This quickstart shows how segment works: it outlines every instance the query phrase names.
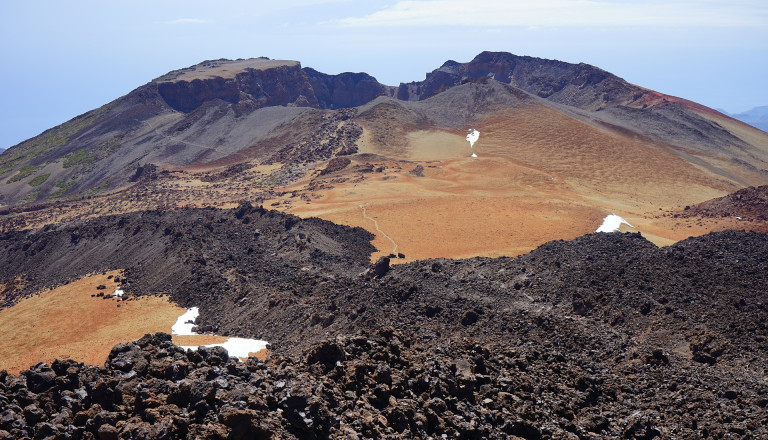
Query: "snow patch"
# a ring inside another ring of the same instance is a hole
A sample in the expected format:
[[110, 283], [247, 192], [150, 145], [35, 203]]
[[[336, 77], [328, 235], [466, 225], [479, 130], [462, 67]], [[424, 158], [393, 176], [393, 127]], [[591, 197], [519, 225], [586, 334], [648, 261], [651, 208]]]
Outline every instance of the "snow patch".
[[608, 233], [618, 231], [622, 223], [630, 227], [635, 228], [621, 217], [615, 214], [612, 214], [605, 217], [602, 224], [595, 232], [604, 232]]
[[479, 138], [480, 132], [475, 129], [469, 129], [467, 134], [466, 139], [470, 144], [470, 148], [474, 148], [473, 147], [475, 143]]
[[[265, 349], [268, 343], [267, 341], [252, 339], [232, 337], [223, 343], [206, 345], [206, 347], [214, 347], [219, 346], [225, 348], [231, 357], [245, 358], [249, 357], [249, 353], [255, 353], [263, 349]], [[182, 348], [187, 349], [195, 350], [199, 348], [198, 346], [182, 346]]]
[[198, 307], [192, 307], [185, 313], [178, 318], [175, 324], [171, 327], [172, 335], [193, 335], [197, 334], [191, 329], [195, 326], [194, 321], [199, 315], [199, 311]]
[[[268, 342], [263, 340], [232, 337], [221, 343], [204, 345], [207, 347], [212, 347], [219, 346], [225, 348], [231, 357], [247, 358], [250, 353], [254, 353], [266, 348]], [[176, 322], [172, 327], [172, 335], [193, 336], [191, 335], [199, 335], [191, 329], [196, 325], [193, 323], [199, 315], [199, 307], [192, 307], [179, 317]], [[195, 350], [200, 346], [181, 346], [181, 348]]]
[[[467, 134], [466, 139], [470, 144], [470, 148], [472, 149], [473, 148], [475, 143], [479, 138], [480, 132], [475, 129], [469, 129]], [[477, 155], [473, 152], [471, 156], [472, 157], [477, 157]]]

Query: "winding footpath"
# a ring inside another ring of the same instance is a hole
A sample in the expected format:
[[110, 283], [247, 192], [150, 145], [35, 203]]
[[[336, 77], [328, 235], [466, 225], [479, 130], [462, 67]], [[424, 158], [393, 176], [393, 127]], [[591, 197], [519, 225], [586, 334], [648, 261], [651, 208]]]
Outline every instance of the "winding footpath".
[[375, 227], [376, 231], [392, 243], [393, 247], [392, 253], [397, 254], [398, 246], [394, 240], [380, 229], [377, 221], [373, 218], [367, 215], [366, 210], [366, 205], [359, 205], [362, 212], [363, 217], [373, 222]]

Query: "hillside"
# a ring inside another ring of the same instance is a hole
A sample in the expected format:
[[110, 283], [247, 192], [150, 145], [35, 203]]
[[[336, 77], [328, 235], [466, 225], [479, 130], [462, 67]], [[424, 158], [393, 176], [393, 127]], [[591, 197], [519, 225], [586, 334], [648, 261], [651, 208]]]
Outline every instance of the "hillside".
[[[768, 134], [702, 105], [633, 85], [595, 66], [485, 51], [466, 63], [448, 61], [420, 81], [388, 87], [366, 73], [324, 74], [294, 61], [265, 59], [210, 60], [160, 76], [124, 96], [0, 153], [0, 367], [0, 439], [32, 438], [93, 439], [318, 439], [341, 438], [580, 439], [767, 438], [768, 310]], [[238, 355], [221, 347], [182, 348], [224, 342], [234, 338], [257, 338], [262, 345]], [[602, 233], [604, 219], [619, 219], [617, 232]]]
[[[365, 73], [323, 74], [293, 61], [259, 59], [210, 61], [166, 74], [117, 100], [14, 147], [0, 156], [0, 215], [6, 214], [3, 229], [39, 227], [48, 223], [142, 210], [213, 206], [225, 208], [249, 200], [304, 217], [312, 216], [367, 229], [376, 235], [377, 256], [396, 251], [412, 258], [518, 255], [552, 239], [570, 239], [595, 230], [605, 215], [619, 213], [654, 243], [666, 244], [713, 230], [711, 226], [685, 225], [663, 214], [747, 187], [768, 184], [768, 135], [704, 106], [632, 85], [596, 67], [486, 51], [467, 63], [448, 62], [419, 82], [386, 87]], [[468, 128], [480, 131], [475, 152], [464, 139]]]
[[[365, 73], [323, 74], [293, 61], [260, 59], [208, 61], [163, 75], [129, 94], [9, 149], [0, 159], [1, 193], [9, 204], [99, 193], [128, 185], [140, 167], [150, 163], [165, 169], [238, 163], [269, 163], [276, 142], [301, 144], [330, 142], [340, 127], [315, 127], [318, 118], [340, 119], [332, 109], [361, 107], [382, 96], [426, 103], [417, 125], [421, 129], [461, 130], [503, 109], [505, 103], [495, 102], [501, 89], [487, 90], [465, 117], [443, 120], [441, 116], [452, 114], [454, 101], [437, 96], [469, 82], [500, 83], [543, 99], [539, 101], [559, 114], [585, 120], [600, 130], [607, 130], [668, 145], [683, 158], [716, 173], [726, 173], [729, 179], [740, 178], [744, 183], [755, 184], [766, 176], [765, 135], [737, 131], [726, 125], [724, 115], [700, 105], [635, 86], [593, 66], [499, 53], [484, 52], [468, 63], [447, 62], [418, 83], [401, 84], [398, 88], [383, 85]], [[326, 151], [303, 158], [310, 162], [328, 160], [336, 151]], [[284, 126], [304, 125], [302, 132], [284, 133]], [[397, 130], [413, 131], [413, 121]], [[340, 118], [354, 120], [355, 111]], [[343, 154], [355, 153], [352, 144]], [[351, 121], [347, 130], [356, 131]]]
[[[264, 364], [255, 358], [239, 363], [220, 349], [184, 350], [171, 344], [170, 335], [148, 335], [135, 342], [116, 345], [102, 368], [61, 360], [38, 364], [16, 376], [0, 372], [0, 398], [7, 402], [0, 433], [7, 438], [56, 434], [82, 438], [100, 435], [218, 438], [329, 438], [353, 434], [360, 438], [422, 438], [444, 435], [456, 438], [651, 438], [728, 436], [765, 436], [766, 342], [764, 289], [768, 267], [766, 234], [729, 231], [689, 239], [661, 250], [637, 234], [591, 234], [569, 242], [554, 241], [518, 258], [419, 261], [365, 274], [365, 233], [314, 220], [304, 220], [244, 205], [230, 211], [146, 212], [70, 224], [3, 237], [3, 276], [18, 275], [26, 267], [21, 295], [49, 282], [126, 264], [124, 289], [139, 298], [160, 289], [182, 305], [199, 305], [204, 312], [198, 326], [231, 335], [267, 338], [274, 353]], [[83, 258], [55, 265], [49, 263], [74, 254]], [[143, 247], [140, 259], [131, 255]], [[64, 335], [77, 329], [60, 328]]]

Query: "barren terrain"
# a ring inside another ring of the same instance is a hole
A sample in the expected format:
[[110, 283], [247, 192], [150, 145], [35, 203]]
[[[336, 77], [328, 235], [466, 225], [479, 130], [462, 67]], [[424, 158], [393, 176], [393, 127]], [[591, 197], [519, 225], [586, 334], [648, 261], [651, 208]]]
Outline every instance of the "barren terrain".
[[[185, 310], [170, 303], [167, 298], [154, 296], [132, 298], [128, 301], [122, 301], [117, 298], [106, 299], [95, 296], [99, 293], [111, 295], [119, 285], [114, 282], [114, 275], [120, 275], [121, 271], [112, 271], [82, 279], [22, 300], [15, 306], [0, 311], [0, 370], [7, 370], [15, 374], [40, 361], [51, 363], [56, 359], [71, 359], [94, 365], [103, 364], [112, 347], [120, 341], [137, 339], [147, 333], [170, 332], [170, 327]], [[107, 288], [96, 289], [101, 285]]]
[[262, 59], [257, 58], [255, 59], [249, 59], [224, 62], [210, 61], [204, 62], [190, 68], [179, 71], [180, 74], [173, 79], [173, 81], [191, 81], [196, 79], [229, 78], [233, 78], [238, 74], [248, 69], [265, 70], [277, 67], [286, 66], [294, 66], [299, 63], [295, 61]]
[[[0, 365], [0, 380], [0, 438], [288, 438], [481, 438], [544, 439], [765, 438], [766, 434], [768, 259], [768, 135], [698, 104], [634, 86], [596, 67], [484, 51], [469, 63], [447, 62], [422, 82], [386, 87], [367, 74], [328, 75], [280, 60], [215, 60], [171, 72], [115, 101], [9, 149], [0, 158]], [[268, 340], [271, 350], [239, 363], [219, 347], [186, 352], [177, 346], [220, 343], [233, 336]], [[187, 307], [200, 307], [195, 336], [170, 336], [165, 333]], [[610, 213], [627, 220], [620, 233], [593, 233]], [[465, 137], [470, 129], [480, 133], [472, 151]], [[109, 296], [118, 286], [126, 292], [122, 299]]]
[[[23, 236], [10, 237], [7, 256], [27, 260], [28, 267], [65, 251], [74, 233], [81, 234], [76, 247], [102, 243], [94, 264], [109, 264], [134, 242], [158, 242], [146, 249], [144, 262], [127, 268], [126, 290], [134, 294], [162, 285], [174, 301], [201, 305], [201, 326], [232, 335], [264, 337], [275, 342], [273, 355], [263, 363], [254, 358], [239, 363], [217, 348], [186, 352], [173, 345], [169, 334], [157, 334], [114, 346], [102, 368], [64, 360], [37, 364], [17, 375], [0, 373], [0, 399], [8, 403], [0, 420], [0, 436], [11, 438], [49, 433], [87, 439], [116, 435], [152, 438], [334, 438], [351, 435], [360, 438], [521, 438], [525, 439], [588, 438], [760, 438], [766, 436], [766, 367], [765, 291], [768, 240], [764, 234], [729, 231], [693, 238], [661, 250], [637, 234], [590, 234], [571, 241], [553, 241], [517, 258], [434, 259], [363, 271], [365, 262], [331, 250], [361, 253], [356, 244], [372, 236], [322, 222], [242, 206], [232, 211], [192, 210], [185, 221], [175, 213], [142, 213], [54, 227], [38, 233], [29, 247], [45, 255], [25, 253]], [[29, 289], [58, 273], [53, 267], [29, 275]], [[170, 227], [187, 232], [169, 241], [152, 235]], [[69, 272], [88, 267], [76, 261]], [[174, 264], [164, 268], [159, 259], [170, 259]]]

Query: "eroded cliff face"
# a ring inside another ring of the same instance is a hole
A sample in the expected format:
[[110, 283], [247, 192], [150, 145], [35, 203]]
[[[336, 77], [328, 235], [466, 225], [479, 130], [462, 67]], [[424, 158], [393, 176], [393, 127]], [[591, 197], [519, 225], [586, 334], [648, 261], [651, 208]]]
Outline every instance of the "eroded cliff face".
[[194, 110], [207, 101], [218, 99], [254, 109], [271, 106], [282, 106], [289, 105], [318, 108], [319, 104], [307, 76], [302, 70], [299, 64], [291, 66], [280, 66], [267, 69], [247, 69], [231, 78], [217, 77], [187, 80], [167, 81], [158, 84], [158, 91], [168, 105], [176, 110], [188, 113]]
[[584, 63], [576, 64], [499, 52], [483, 52], [467, 63], [448, 61], [439, 68], [428, 74], [423, 82], [402, 83], [397, 90], [397, 99], [414, 101], [427, 98], [463, 82], [476, 80], [487, 77], [516, 87], [551, 101], [590, 110], [621, 105], [631, 105], [644, 95], [644, 90], [628, 83], [616, 76], [596, 67]]
[[328, 75], [309, 68], [302, 68], [298, 62], [292, 65], [282, 65], [265, 68], [246, 68], [241, 72], [231, 75], [215, 73], [207, 77], [193, 79], [182, 77], [164, 81], [158, 83], [158, 91], [167, 104], [174, 109], [188, 114], [206, 102], [218, 99], [237, 106], [238, 109], [255, 109], [272, 106], [292, 106], [328, 109], [350, 108], [364, 104], [381, 95], [394, 96], [394, 88], [381, 84], [373, 77], [367, 74], [346, 72], [336, 75]]
[[[328, 109], [350, 108], [362, 105], [382, 95], [408, 101], [419, 101], [466, 82], [493, 79], [554, 102], [593, 111], [621, 106], [637, 108], [660, 107], [673, 103], [681, 103], [700, 112], [712, 111], [677, 98], [657, 93], [628, 83], [621, 78], [592, 65], [581, 63], [577, 64], [500, 52], [482, 52], [469, 62], [461, 63], [450, 60], [426, 75], [425, 81], [402, 83], [397, 87], [384, 85], [368, 74], [347, 72], [335, 75], [328, 75], [309, 68], [302, 68], [299, 62], [261, 59], [231, 61], [227, 60], [208, 61], [173, 73], [186, 72], [158, 83], [158, 91], [170, 107], [186, 113], [192, 112], [205, 102], [220, 99], [236, 106], [238, 114], [251, 110], [271, 106], [295, 106]], [[215, 72], [203, 77], [188, 72], [209, 72], [212, 65]], [[253, 68], [245, 63], [255, 63]]]
[[382, 95], [394, 96], [394, 88], [381, 84], [373, 77], [365, 73], [355, 73], [347, 72], [336, 75], [330, 75], [322, 73], [310, 68], [305, 68], [304, 71], [308, 76], [321, 107], [328, 109], [357, 107], [364, 104]]

